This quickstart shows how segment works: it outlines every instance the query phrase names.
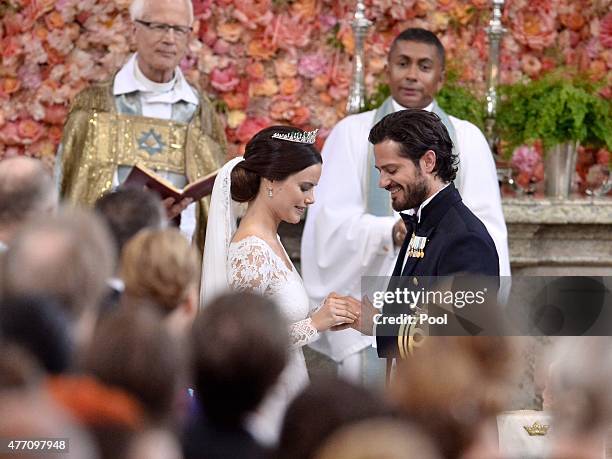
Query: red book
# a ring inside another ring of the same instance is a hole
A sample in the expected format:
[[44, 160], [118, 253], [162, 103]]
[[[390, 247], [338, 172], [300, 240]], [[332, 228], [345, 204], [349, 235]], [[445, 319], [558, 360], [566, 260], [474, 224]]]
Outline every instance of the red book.
[[146, 187], [158, 193], [162, 199], [171, 197], [178, 201], [187, 198], [191, 198], [195, 201], [199, 200], [211, 194], [218, 170], [216, 170], [181, 189], [177, 188], [169, 181], [158, 175], [153, 171], [142, 165], [136, 164], [131, 170], [123, 185], [131, 187]]

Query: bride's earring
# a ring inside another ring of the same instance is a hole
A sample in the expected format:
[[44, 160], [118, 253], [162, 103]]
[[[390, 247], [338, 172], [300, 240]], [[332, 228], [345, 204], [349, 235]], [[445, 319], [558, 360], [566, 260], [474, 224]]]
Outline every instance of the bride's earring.
[[271, 198], [273, 197], [273, 191], [271, 187], [269, 188], [268, 189], [268, 197]]

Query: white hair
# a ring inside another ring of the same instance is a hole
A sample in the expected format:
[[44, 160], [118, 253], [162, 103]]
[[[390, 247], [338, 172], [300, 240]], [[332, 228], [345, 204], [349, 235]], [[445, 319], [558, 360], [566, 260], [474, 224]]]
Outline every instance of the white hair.
[[[133, 0], [130, 6], [129, 10], [132, 21], [138, 20], [143, 18], [146, 8], [148, 0]], [[183, 0], [188, 7], [189, 17], [189, 25], [193, 24], [194, 18], [194, 14], [192, 0]]]

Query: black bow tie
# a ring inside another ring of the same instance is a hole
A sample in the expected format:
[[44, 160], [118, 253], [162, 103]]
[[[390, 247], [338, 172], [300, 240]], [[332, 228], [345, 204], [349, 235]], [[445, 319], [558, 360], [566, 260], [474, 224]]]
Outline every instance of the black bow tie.
[[414, 231], [415, 231], [418, 224], [418, 218], [416, 214], [410, 214], [400, 213], [400, 215], [407, 229], [407, 231], [409, 235]]

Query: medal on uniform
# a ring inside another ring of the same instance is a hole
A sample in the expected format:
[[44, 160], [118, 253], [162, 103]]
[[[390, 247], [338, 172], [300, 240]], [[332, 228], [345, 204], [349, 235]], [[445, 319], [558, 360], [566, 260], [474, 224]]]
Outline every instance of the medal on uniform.
[[424, 256], [424, 249], [428, 238], [421, 236], [417, 236], [413, 233], [410, 240], [408, 248], [408, 257], [423, 258]]

